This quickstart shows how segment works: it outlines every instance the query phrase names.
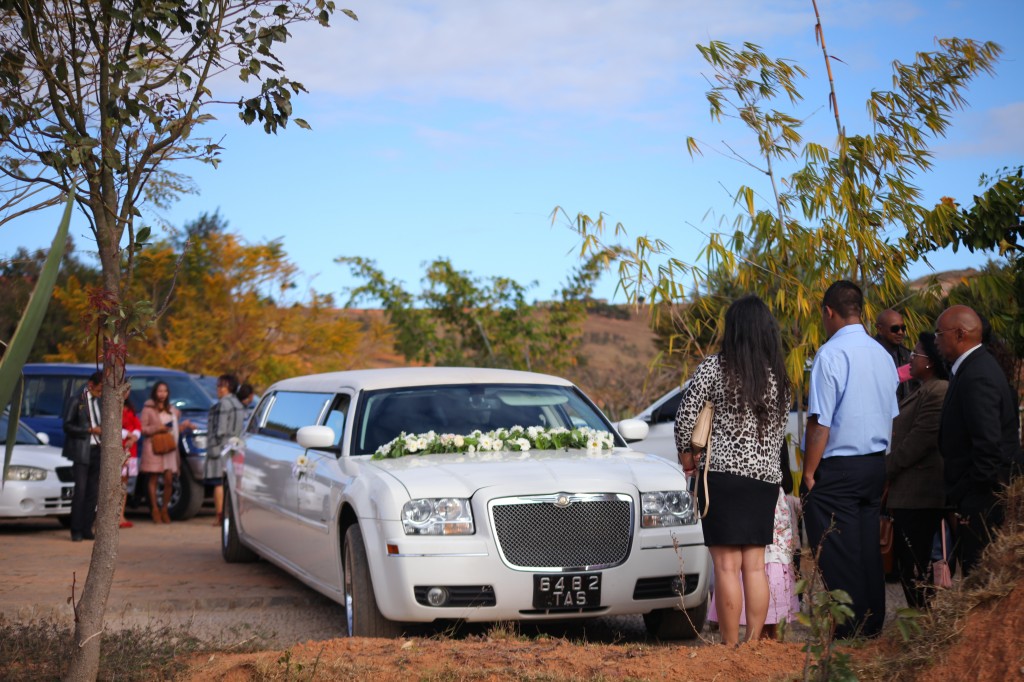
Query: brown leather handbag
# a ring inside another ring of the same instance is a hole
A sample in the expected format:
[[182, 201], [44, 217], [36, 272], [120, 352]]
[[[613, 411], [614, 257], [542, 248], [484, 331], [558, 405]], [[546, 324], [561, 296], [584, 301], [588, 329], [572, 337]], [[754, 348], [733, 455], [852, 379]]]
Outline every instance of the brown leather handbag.
[[150, 438], [153, 452], [158, 455], [168, 454], [177, 450], [177, 444], [172, 432], [167, 431], [154, 433]]

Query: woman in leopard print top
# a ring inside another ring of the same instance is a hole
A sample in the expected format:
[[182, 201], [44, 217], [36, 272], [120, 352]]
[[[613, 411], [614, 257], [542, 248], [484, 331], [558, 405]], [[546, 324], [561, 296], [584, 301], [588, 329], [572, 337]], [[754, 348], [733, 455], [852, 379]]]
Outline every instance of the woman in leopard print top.
[[[787, 408], [778, 424], [770, 425], [777, 428], [763, 428], [751, 408], [740, 403], [740, 394], [727, 389], [722, 357], [720, 353], [707, 357], [695, 370], [676, 416], [675, 438], [678, 451], [688, 450], [691, 436], [697, 417], [706, 400], [711, 400], [715, 406], [712, 430], [714, 443], [710, 453], [709, 471], [728, 473], [755, 479], [781, 486], [779, 454], [784, 439], [785, 415], [788, 410], [788, 395], [786, 399]], [[762, 404], [767, 408], [769, 401], [773, 402], [778, 391], [773, 374], [769, 371], [767, 375], [769, 390]]]
[[709, 510], [702, 522], [705, 542], [714, 561], [716, 598], [723, 644], [737, 645], [741, 605], [746, 604], [746, 640], [756, 640], [760, 636], [768, 610], [769, 590], [764, 567], [764, 547], [772, 543], [774, 515], [781, 480], [780, 457], [791, 392], [783, 358], [781, 337], [778, 326], [766, 305], [757, 296], [746, 296], [735, 301], [726, 312], [721, 352], [707, 357], [694, 372], [676, 417], [675, 438], [686, 473], [696, 475], [689, 444], [695, 421], [706, 400], [710, 400], [715, 406], [711, 435], [708, 481]]

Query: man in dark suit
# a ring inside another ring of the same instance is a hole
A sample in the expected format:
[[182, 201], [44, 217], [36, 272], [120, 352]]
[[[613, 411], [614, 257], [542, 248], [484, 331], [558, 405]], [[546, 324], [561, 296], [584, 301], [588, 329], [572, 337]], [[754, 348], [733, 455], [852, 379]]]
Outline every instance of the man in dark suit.
[[943, 459], [947, 503], [959, 516], [956, 551], [965, 576], [975, 567], [994, 530], [1002, 523], [1004, 511], [998, 497], [999, 490], [1008, 482], [1012, 464], [1018, 457], [1018, 409], [1014, 394], [996, 360], [982, 345], [982, 326], [979, 316], [968, 306], [956, 305], [945, 310], [936, 321], [936, 340], [939, 351], [947, 362], [952, 363], [950, 382], [943, 405], [939, 436], [939, 444]]
[[98, 501], [100, 466], [100, 402], [103, 386], [101, 372], [95, 372], [89, 377], [86, 388], [78, 397], [70, 402], [63, 419], [63, 430], [67, 435], [62, 454], [73, 462], [74, 490], [71, 513], [71, 539], [76, 542], [94, 539], [93, 527]]

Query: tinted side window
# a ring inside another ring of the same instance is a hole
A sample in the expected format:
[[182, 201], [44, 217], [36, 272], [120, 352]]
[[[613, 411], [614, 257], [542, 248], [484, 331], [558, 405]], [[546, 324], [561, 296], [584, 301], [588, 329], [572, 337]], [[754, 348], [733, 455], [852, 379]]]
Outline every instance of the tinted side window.
[[278, 392], [275, 398], [260, 432], [265, 435], [294, 441], [297, 430], [304, 426], [315, 425], [320, 423], [323, 413], [334, 396], [330, 394], [287, 392]]
[[246, 430], [250, 433], [259, 433], [265, 423], [268, 412], [276, 397], [276, 394], [268, 394], [262, 398], [255, 409], [252, 417], [248, 422]]
[[25, 378], [24, 395], [22, 405], [22, 414], [27, 417], [62, 417], [65, 398], [68, 393], [68, 385], [71, 380], [69, 376], [31, 376]]
[[346, 394], [341, 394], [336, 397], [327, 416], [325, 425], [332, 428], [335, 433], [335, 438], [334, 447], [340, 447], [342, 442], [351, 402], [351, 397]]

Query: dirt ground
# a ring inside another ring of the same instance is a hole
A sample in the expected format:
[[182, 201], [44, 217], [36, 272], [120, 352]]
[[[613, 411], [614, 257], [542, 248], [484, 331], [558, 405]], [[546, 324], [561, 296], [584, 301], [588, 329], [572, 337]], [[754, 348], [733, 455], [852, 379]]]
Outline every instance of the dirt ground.
[[761, 642], [727, 650], [720, 646], [689, 648], [670, 645], [627, 644], [621, 645], [574, 643], [563, 639], [543, 640], [485, 638], [461, 641], [420, 639], [399, 640], [343, 639], [307, 643], [291, 648], [286, 658], [281, 652], [225, 656], [217, 655], [194, 662], [188, 679], [205, 682], [287, 679], [300, 673], [319, 680], [355, 679], [382, 682], [418, 680], [674, 680], [785, 680], [799, 675], [804, 658], [799, 645]]
[[[783, 680], [800, 678], [806, 657], [792, 632], [787, 643], [761, 642], [729, 650], [717, 644], [717, 634], [706, 628], [700, 641], [668, 645], [648, 639], [640, 617], [608, 619], [535, 628], [498, 625], [429, 630], [409, 638], [390, 640], [340, 638], [342, 609], [268, 563], [226, 565], [219, 556], [218, 529], [212, 525], [212, 516], [206, 509], [197, 519], [157, 527], [141, 516], [132, 516], [136, 527], [121, 531], [118, 569], [108, 606], [108, 630], [141, 625], [184, 625], [194, 634], [219, 645], [207, 654], [191, 657], [181, 679], [202, 681], [237, 680], [501, 680]], [[71, 543], [67, 532], [52, 520], [0, 522], [0, 621], [25, 622], [46, 618], [73, 621], [69, 600], [75, 580], [80, 591], [89, 562], [91, 543]], [[974, 610], [965, 619], [956, 645], [949, 647], [945, 663], [918, 671], [917, 681], [1024, 679], [1024, 585], [1000, 603]], [[894, 631], [887, 639], [850, 651], [862, 661], [901, 643]], [[889, 586], [891, 612], [903, 605], [896, 585]], [[254, 653], [229, 653], [256, 642], [264, 650]]]

